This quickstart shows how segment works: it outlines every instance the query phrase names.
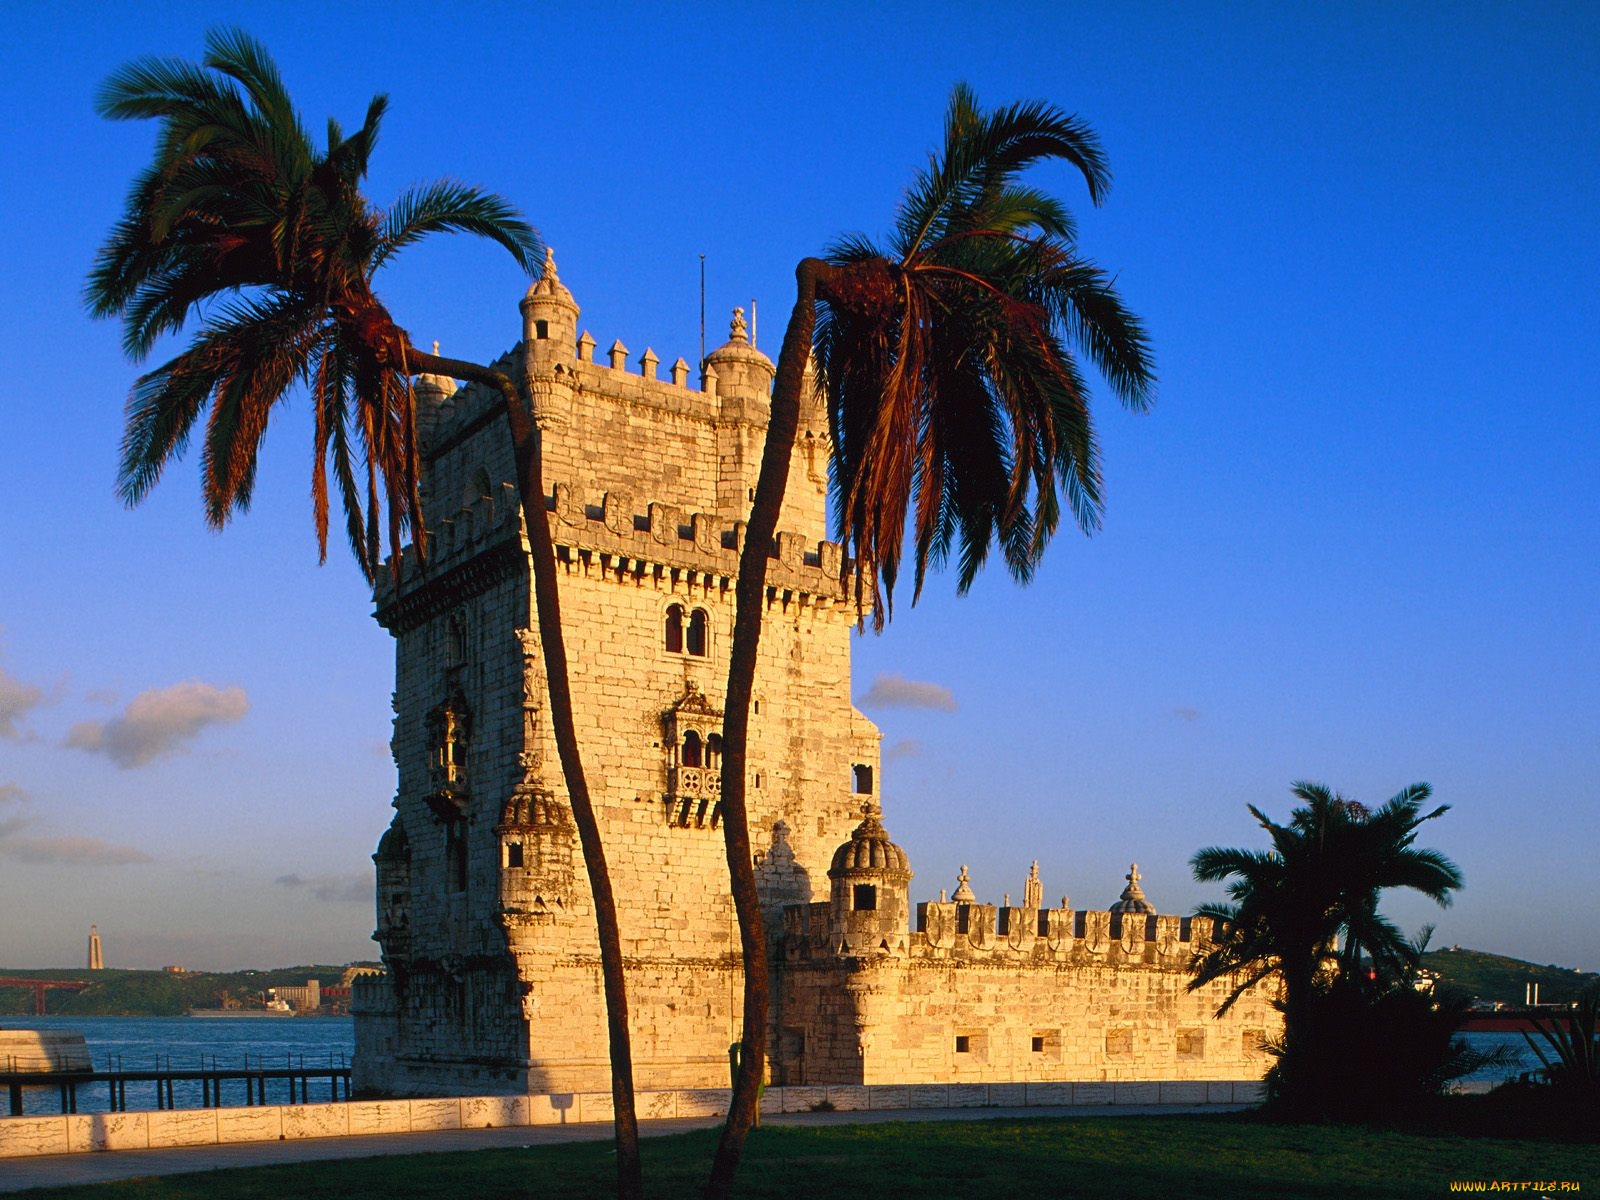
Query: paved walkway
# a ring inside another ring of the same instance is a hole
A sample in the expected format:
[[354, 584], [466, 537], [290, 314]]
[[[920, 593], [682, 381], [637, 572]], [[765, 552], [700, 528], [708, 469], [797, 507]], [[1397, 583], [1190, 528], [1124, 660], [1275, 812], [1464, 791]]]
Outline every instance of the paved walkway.
[[[133, 1178], [276, 1164], [496, 1148], [511, 1148], [579, 1141], [608, 1140], [613, 1132], [609, 1122], [420, 1132], [57, 1155], [0, 1160], [0, 1192], [96, 1183]], [[1213, 1114], [1243, 1110], [1246, 1105], [1150, 1106], [1100, 1106], [925, 1109], [776, 1114], [763, 1117], [763, 1124], [794, 1126], [872, 1124], [889, 1122], [1192, 1114]], [[661, 1136], [721, 1125], [720, 1117], [640, 1121], [642, 1136]]]

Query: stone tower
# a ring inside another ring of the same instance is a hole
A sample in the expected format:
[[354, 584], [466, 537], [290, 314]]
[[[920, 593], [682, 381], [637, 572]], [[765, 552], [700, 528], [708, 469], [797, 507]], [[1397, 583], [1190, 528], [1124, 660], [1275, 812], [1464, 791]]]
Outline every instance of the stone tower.
[[92, 924], [88, 939], [87, 962], [87, 970], [104, 970], [102, 943], [97, 930], [97, 925]]
[[[721, 727], [739, 553], [769, 413], [773, 365], [751, 344], [736, 310], [727, 343], [708, 355], [698, 390], [680, 357], [663, 380], [652, 348], [633, 361], [619, 339], [602, 365], [552, 255], [520, 305], [522, 343], [495, 364], [525, 386], [540, 434], [577, 726], [618, 899], [640, 1089], [723, 1084], [728, 1044], [739, 1036], [740, 959], [720, 826]], [[375, 616], [396, 638], [394, 821], [377, 848], [377, 933], [388, 976], [356, 982], [357, 1086], [400, 1092], [605, 1090], [609, 1085], [603, 1002], [591, 900], [548, 721], [528, 556], [510, 444], [497, 396], [431, 378], [417, 384], [429, 550], [424, 568], [408, 550], [398, 580], [380, 573]], [[849, 639], [857, 614], [841, 586], [841, 550], [824, 539], [827, 448], [818, 413], [803, 417], [769, 570], [768, 604], [755, 687], [748, 794], [758, 879], [774, 940], [786, 905], [822, 899], [834, 850], [850, 833], [878, 775], [878, 730], [850, 704]]]

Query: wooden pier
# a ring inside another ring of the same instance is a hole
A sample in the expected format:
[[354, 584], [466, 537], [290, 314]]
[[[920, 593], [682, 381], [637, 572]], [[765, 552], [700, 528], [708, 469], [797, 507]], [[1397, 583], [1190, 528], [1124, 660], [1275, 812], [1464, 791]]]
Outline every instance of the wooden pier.
[[[288, 1055], [283, 1066], [268, 1066], [263, 1058], [252, 1065], [248, 1056], [242, 1066], [222, 1066], [215, 1060], [191, 1069], [158, 1066], [148, 1070], [115, 1068], [107, 1071], [18, 1071], [13, 1064], [0, 1064], [0, 1083], [8, 1092], [10, 1116], [23, 1115], [23, 1088], [50, 1088], [58, 1090], [62, 1113], [77, 1113], [79, 1091], [103, 1084], [108, 1088], [108, 1111], [127, 1111], [127, 1084], [153, 1083], [157, 1110], [175, 1109], [174, 1084], [181, 1082], [200, 1082], [202, 1107], [222, 1107], [222, 1084], [243, 1082], [246, 1105], [310, 1103], [312, 1083], [328, 1085], [327, 1099], [335, 1101], [350, 1098], [351, 1068], [341, 1060], [323, 1065], [293, 1062]], [[268, 1081], [284, 1081], [284, 1099], [268, 1101]]]

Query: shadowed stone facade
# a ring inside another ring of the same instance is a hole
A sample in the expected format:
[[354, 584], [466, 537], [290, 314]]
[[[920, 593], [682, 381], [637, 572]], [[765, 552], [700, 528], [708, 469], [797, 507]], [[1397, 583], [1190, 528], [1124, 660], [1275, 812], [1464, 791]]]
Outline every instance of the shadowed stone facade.
[[[850, 638], [857, 611], [841, 583], [841, 548], [824, 540], [828, 448], [822, 412], [803, 412], [772, 561], [750, 739], [750, 835], [775, 955], [771, 1076], [790, 1085], [1017, 1079], [1235, 1079], [1260, 1075], [1262, 1058], [1244, 1043], [1271, 1025], [1266, 1000], [1242, 1002], [1224, 1023], [1211, 1020], [1218, 987], [1188, 996], [1182, 969], [1198, 932], [1176, 918], [1040, 909], [1036, 878], [1021, 909], [956, 902], [920, 906], [911, 932], [910, 865], [886, 837], [876, 804], [879, 731], [850, 704]], [[662, 380], [648, 348], [631, 371], [620, 341], [602, 365], [551, 262], [522, 303], [523, 342], [495, 365], [526, 383], [540, 431], [578, 730], [617, 894], [640, 1090], [723, 1086], [741, 1004], [738, 941], [720, 832], [720, 735], [738, 556], [766, 429], [773, 364], [751, 345], [737, 309], [728, 343], [710, 354], [696, 390], [680, 358]], [[375, 615], [396, 639], [394, 822], [377, 847], [377, 934], [389, 975], [354, 981], [358, 1088], [406, 1094], [603, 1091], [608, 1087], [607, 1038], [592, 902], [549, 728], [527, 550], [508, 435], [497, 396], [427, 376], [417, 384], [429, 550], [425, 569], [408, 549], [398, 577], [380, 576]]]

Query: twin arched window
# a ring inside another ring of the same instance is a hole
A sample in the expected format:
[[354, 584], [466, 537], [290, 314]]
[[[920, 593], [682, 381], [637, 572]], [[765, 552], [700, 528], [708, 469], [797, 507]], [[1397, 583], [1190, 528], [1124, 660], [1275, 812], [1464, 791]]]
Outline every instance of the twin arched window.
[[703, 767], [713, 770], [719, 770], [722, 750], [722, 737], [717, 734], [708, 735], [703, 741], [698, 731], [689, 730], [684, 735], [680, 753], [680, 765], [684, 767]]
[[696, 657], [705, 657], [708, 652], [708, 617], [705, 610], [698, 608], [686, 611], [683, 605], [674, 603], [668, 607], [665, 622], [665, 648], [670, 653], [681, 653]]

